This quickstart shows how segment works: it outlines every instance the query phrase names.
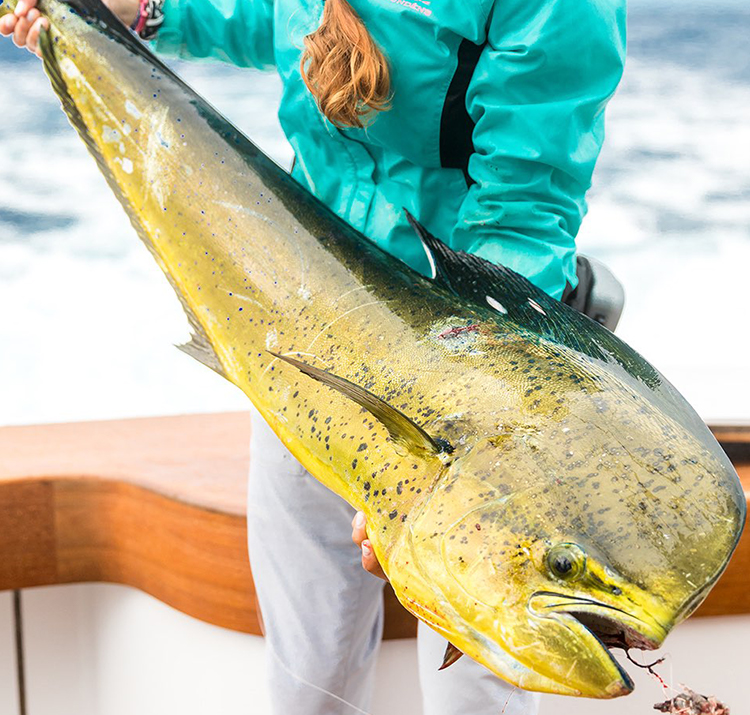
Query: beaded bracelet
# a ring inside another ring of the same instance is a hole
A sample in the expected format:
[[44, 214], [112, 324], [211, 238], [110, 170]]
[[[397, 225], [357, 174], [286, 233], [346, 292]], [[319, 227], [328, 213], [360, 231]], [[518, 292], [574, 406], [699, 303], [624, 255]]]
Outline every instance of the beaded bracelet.
[[139, 11], [137, 16], [130, 28], [143, 40], [150, 40], [155, 36], [164, 20], [164, 14], [163, 10], [164, 0], [140, 0]]

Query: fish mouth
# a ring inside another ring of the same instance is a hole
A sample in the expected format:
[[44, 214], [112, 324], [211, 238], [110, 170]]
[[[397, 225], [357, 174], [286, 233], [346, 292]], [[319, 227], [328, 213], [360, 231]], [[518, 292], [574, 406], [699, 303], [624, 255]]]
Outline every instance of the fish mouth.
[[633, 690], [634, 684], [612, 653], [612, 649], [620, 648], [626, 650], [633, 648], [644, 650], [652, 650], [660, 647], [668, 631], [660, 622], [647, 613], [637, 616], [618, 607], [585, 597], [573, 596], [550, 591], [540, 591], [533, 594], [528, 601], [529, 610], [537, 617], [565, 622], [573, 639], [591, 649], [592, 661], [601, 664], [589, 673], [594, 677], [594, 671], [601, 668], [601, 673], [593, 678], [597, 681], [607, 672], [612, 679], [600, 694], [589, 693], [595, 697], [614, 697], [627, 694]]
[[538, 591], [529, 600], [530, 609], [539, 615], [554, 613], [568, 613], [577, 620], [604, 645], [609, 648], [652, 650], [659, 648], [667, 634], [667, 629], [655, 619], [649, 616], [647, 620], [637, 617], [625, 610], [590, 598], [574, 596], [548, 591]]
[[633, 648], [644, 650], [653, 650], [659, 647], [658, 643], [648, 636], [637, 630], [630, 625], [625, 624], [606, 614], [583, 611], [570, 610], [566, 611], [575, 618], [590, 632], [600, 640], [607, 649], [619, 648], [626, 650]]

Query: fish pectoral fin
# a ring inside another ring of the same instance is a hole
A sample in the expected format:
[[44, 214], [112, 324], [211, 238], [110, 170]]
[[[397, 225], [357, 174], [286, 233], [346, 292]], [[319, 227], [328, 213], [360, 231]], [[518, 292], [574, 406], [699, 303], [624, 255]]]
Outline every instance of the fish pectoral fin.
[[434, 439], [407, 416], [377, 396], [362, 387], [343, 378], [290, 357], [269, 351], [273, 355], [298, 369], [304, 374], [336, 390], [367, 410], [387, 428], [391, 439], [412, 451], [436, 455], [452, 452], [452, 447], [444, 440]]
[[464, 653], [451, 643], [448, 642], [442, 663], [438, 670], [444, 670], [454, 663], [464, 655]]

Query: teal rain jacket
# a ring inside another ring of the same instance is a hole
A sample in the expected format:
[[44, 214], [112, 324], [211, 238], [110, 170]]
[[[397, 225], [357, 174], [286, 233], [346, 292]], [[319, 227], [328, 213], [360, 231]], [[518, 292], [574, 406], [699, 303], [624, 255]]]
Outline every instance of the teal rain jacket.
[[452, 248], [467, 251], [514, 269], [557, 298], [567, 283], [575, 287], [575, 237], [586, 209], [585, 196], [604, 137], [604, 108], [622, 76], [625, 48], [625, 0], [349, 0], [391, 63], [393, 104], [365, 129], [338, 129], [322, 116], [301, 78], [299, 66], [304, 37], [320, 24], [323, 0], [166, 0], [164, 22], [155, 41], [156, 51], [187, 58], [214, 58], [240, 66], [278, 69], [284, 85], [279, 118], [296, 157], [292, 175], [347, 222], [422, 273], [428, 273], [427, 257], [403, 213], [404, 207]]

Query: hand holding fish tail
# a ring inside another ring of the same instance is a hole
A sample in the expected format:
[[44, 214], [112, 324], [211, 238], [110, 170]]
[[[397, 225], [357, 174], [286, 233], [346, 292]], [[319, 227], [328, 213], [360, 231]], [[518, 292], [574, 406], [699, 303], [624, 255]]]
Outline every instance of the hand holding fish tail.
[[[13, 12], [0, 16], [0, 35], [11, 36], [15, 44], [19, 47], [25, 47], [31, 52], [41, 57], [39, 38], [41, 31], [49, 28], [49, 20], [43, 16], [37, 6], [39, 0], [19, 0]], [[139, 0], [103, 0], [104, 4], [126, 25], [130, 26], [135, 20], [139, 10]]]
[[43, 17], [37, 8], [37, 0], [21, 0], [17, 5], [14, 12], [0, 17], [0, 33], [4, 36], [12, 36], [14, 43], [20, 47], [25, 47], [30, 51], [40, 56], [39, 43], [39, 35], [42, 29], [50, 27], [47, 19]]
[[383, 570], [375, 554], [367, 537], [366, 526], [366, 519], [363, 512], [357, 512], [352, 522], [352, 539], [357, 546], [362, 550], [362, 565], [365, 570], [377, 577], [387, 581], [388, 579]]

